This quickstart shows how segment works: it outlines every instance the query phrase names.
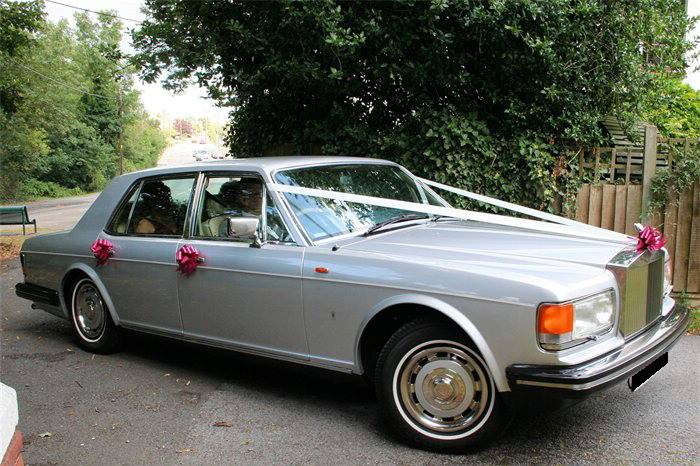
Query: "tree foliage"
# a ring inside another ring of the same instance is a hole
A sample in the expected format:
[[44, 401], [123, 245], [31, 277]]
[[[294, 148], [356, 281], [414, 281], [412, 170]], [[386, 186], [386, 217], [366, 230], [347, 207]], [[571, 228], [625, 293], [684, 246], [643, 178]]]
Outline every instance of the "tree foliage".
[[119, 134], [123, 132], [124, 159], [127, 170], [153, 166], [165, 146], [165, 139], [157, 124], [149, 119], [143, 110], [133, 83], [134, 71], [123, 58], [120, 50], [121, 24], [111, 16], [101, 14], [96, 21], [84, 13], [75, 15], [75, 28], [64, 21], [53, 24], [46, 21], [42, 12], [43, 4], [37, 1], [7, 2], [0, 1], [0, 141], [0, 198], [11, 198], [53, 195], [99, 190], [119, 169], [116, 150]]
[[400, 161], [417, 174], [544, 208], [560, 185], [554, 180], [561, 164], [554, 147], [574, 143], [604, 143], [606, 136], [599, 123], [605, 115], [614, 114], [629, 122], [640, 116], [641, 99], [657, 74], [682, 73], [687, 22], [681, 1], [651, 0], [534, 0], [500, 1], [454, 0], [371, 2], [278, 2], [146, 0], [148, 18], [134, 35], [144, 79], [153, 80], [163, 76], [168, 87], [179, 88], [195, 80], [223, 105], [233, 107], [227, 140], [234, 155], [258, 154], [277, 145], [291, 143], [298, 153], [320, 145], [325, 153], [384, 157]]
[[700, 137], [700, 93], [681, 81], [677, 76], [672, 78], [660, 78], [654, 81], [654, 85], [645, 102], [642, 113], [642, 119], [657, 126], [661, 134], [668, 137], [681, 138], [689, 137], [694, 138]]

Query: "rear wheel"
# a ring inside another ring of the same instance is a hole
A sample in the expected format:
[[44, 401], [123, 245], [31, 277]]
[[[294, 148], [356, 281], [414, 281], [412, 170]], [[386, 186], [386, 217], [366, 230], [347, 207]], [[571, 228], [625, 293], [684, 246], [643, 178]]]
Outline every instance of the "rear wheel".
[[71, 316], [78, 344], [88, 351], [100, 353], [110, 353], [116, 351], [120, 344], [120, 336], [117, 329], [112, 320], [105, 302], [95, 283], [88, 278], [83, 278], [76, 283], [73, 289], [71, 300]]
[[389, 339], [379, 357], [375, 375], [377, 395], [382, 405], [383, 412], [389, 426], [400, 438], [418, 447], [441, 451], [465, 451], [482, 447], [500, 433], [507, 423], [509, 416], [496, 391], [494, 382], [487, 366], [479, 354], [465, 343], [463, 336], [447, 324], [419, 320], [410, 322], [402, 327]]

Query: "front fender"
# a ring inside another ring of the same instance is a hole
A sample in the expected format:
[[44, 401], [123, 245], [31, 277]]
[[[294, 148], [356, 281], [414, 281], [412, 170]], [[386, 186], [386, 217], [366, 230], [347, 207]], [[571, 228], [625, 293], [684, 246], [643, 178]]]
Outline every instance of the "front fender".
[[114, 305], [107, 290], [99, 276], [93, 268], [81, 262], [75, 262], [68, 267], [62, 279], [59, 291], [59, 299], [66, 316], [70, 318], [70, 312], [67, 299], [64, 292], [66, 278], [74, 271], [80, 271], [87, 275], [96, 285], [106, 304], [113, 321], [115, 325], [119, 326], [119, 318]]
[[477, 328], [464, 314], [451, 305], [435, 297], [412, 293], [408, 293], [390, 297], [379, 302], [371, 309], [363, 320], [355, 339], [355, 359], [359, 372], [363, 372], [360, 343], [365, 328], [372, 319], [384, 310], [395, 305], [419, 305], [431, 308], [443, 314], [457, 325], [471, 338], [487, 364], [499, 391], [508, 391], [509, 389], [504, 370], [499, 365], [490, 347]]

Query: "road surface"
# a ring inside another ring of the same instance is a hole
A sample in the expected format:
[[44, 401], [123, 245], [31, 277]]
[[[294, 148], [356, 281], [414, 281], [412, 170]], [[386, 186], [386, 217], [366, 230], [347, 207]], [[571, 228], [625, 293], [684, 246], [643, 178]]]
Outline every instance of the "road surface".
[[202, 144], [187, 142], [181, 142], [167, 147], [158, 163], [158, 166], [162, 166], [177, 165], [194, 162], [193, 153], [197, 150], [205, 150], [213, 154], [222, 155], [226, 153], [225, 148], [212, 144]]

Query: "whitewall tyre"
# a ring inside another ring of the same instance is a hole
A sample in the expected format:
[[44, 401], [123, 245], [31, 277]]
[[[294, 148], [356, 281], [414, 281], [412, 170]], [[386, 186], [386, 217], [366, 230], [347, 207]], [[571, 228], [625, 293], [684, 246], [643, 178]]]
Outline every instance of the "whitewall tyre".
[[451, 326], [436, 322], [417, 320], [408, 323], [395, 332], [386, 344], [379, 357], [375, 374], [375, 387], [385, 420], [392, 431], [409, 444], [429, 450], [451, 452], [463, 452], [484, 447], [504, 429], [508, 422], [510, 415], [499, 396], [489, 369], [480, 355], [465, 342], [465, 338]]
[[90, 278], [82, 278], [72, 287], [70, 305], [71, 319], [78, 344], [87, 351], [101, 353], [111, 353], [118, 350], [121, 340], [119, 333], [111, 318], [107, 305], [95, 283]]

